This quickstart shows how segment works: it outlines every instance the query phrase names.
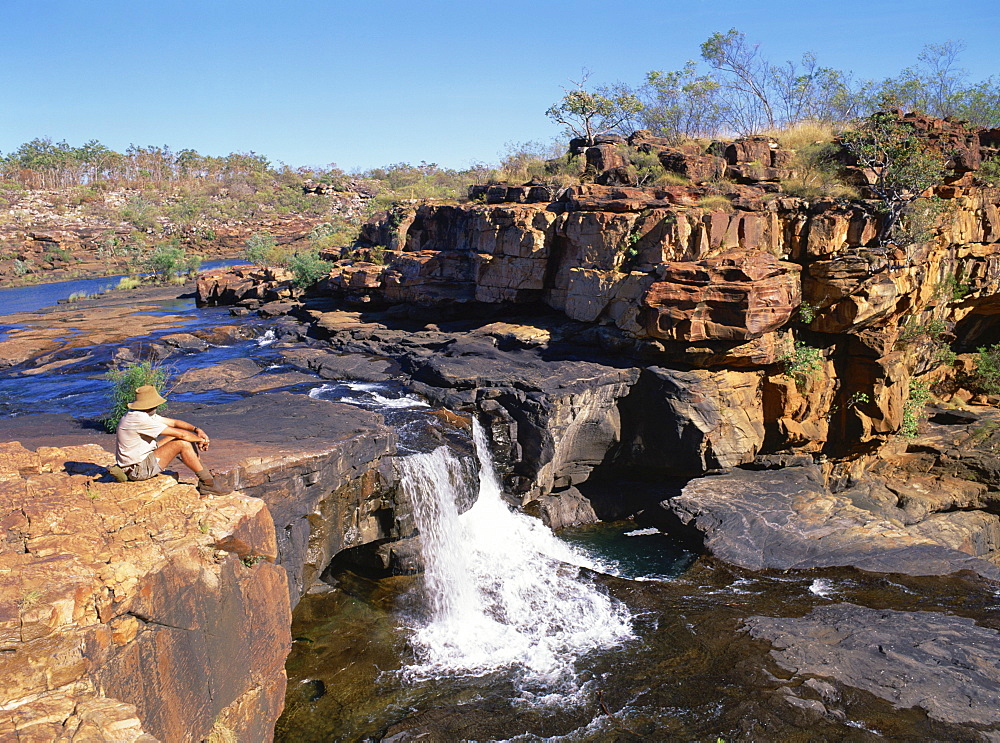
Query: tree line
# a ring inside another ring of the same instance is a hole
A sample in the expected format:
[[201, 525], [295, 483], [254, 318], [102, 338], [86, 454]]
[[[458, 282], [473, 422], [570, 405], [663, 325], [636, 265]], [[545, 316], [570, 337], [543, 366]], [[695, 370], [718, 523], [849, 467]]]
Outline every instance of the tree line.
[[602, 133], [628, 134], [641, 128], [671, 140], [753, 135], [785, 129], [805, 121], [840, 127], [884, 109], [898, 108], [942, 118], [953, 117], [981, 127], [1000, 127], [1000, 82], [993, 77], [980, 81], [970, 81], [968, 72], [958, 65], [964, 44], [952, 41], [924, 46], [916, 62], [895, 76], [877, 80], [858, 79], [850, 72], [820, 65], [815, 55], [807, 51], [798, 62], [773, 63], [736, 28], [714, 34], [700, 45], [702, 65], [692, 60], [676, 71], [650, 71], [640, 85], [621, 83], [594, 88], [588, 87], [588, 71], [571, 83], [560, 100], [546, 111], [550, 119], [565, 125], [570, 135], [590, 140]]
[[54, 188], [103, 183], [118, 185], [177, 182], [195, 178], [223, 181], [235, 175], [262, 174], [271, 170], [271, 164], [265, 156], [254, 153], [233, 153], [220, 157], [203, 155], [192, 149], [171, 150], [169, 146], [130, 146], [123, 152], [116, 152], [96, 140], [91, 140], [80, 146], [73, 146], [64, 141], [55, 142], [49, 138], [37, 138], [23, 144], [7, 155], [0, 155], [0, 179], [17, 183], [28, 188]]

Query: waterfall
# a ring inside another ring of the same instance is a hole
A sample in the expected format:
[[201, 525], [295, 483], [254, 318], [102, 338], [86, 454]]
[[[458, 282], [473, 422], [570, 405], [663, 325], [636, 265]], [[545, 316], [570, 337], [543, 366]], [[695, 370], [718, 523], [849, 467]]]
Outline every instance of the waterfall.
[[[575, 658], [591, 650], [615, 646], [633, 635], [628, 610], [579, 573], [581, 566], [599, 570], [602, 566], [557, 538], [537, 519], [512, 511], [501, 498], [501, 490], [482, 431], [476, 425], [474, 435], [480, 465], [478, 483], [470, 483], [470, 471], [447, 447], [398, 459], [403, 487], [411, 500], [421, 537], [425, 569], [424, 587], [428, 616], [413, 628], [412, 643], [417, 661], [404, 670], [404, 677], [415, 680], [461, 675], [483, 675], [502, 669], [514, 670], [524, 690], [567, 693], [579, 688], [574, 670]], [[460, 515], [456, 503], [463, 500], [463, 489], [478, 486], [478, 499], [471, 509]]]

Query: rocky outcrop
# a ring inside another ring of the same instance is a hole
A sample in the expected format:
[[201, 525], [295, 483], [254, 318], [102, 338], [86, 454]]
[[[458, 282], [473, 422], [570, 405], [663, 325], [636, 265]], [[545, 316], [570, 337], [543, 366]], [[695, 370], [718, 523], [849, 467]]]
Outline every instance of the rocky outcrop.
[[[1000, 568], [987, 560], [997, 558], [1000, 545], [1000, 517], [993, 512], [956, 510], [956, 507], [995, 506], [995, 499], [986, 496], [986, 487], [950, 479], [938, 479], [924, 488], [914, 484], [899, 486], [876, 478], [835, 494], [826, 489], [822, 474], [816, 466], [793, 466], [771, 471], [736, 470], [691, 481], [678, 496], [661, 504], [666, 525], [672, 520], [697, 531], [709, 552], [727, 562], [754, 570], [851, 566], [870, 571], [914, 575], [942, 575], [968, 569], [994, 579], [1000, 579]], [[923, 497], [914, 497], [913, 490], [923, 491]]]
[[231, 269], [208, 271], [199, 274], [196, 286], [196, 299], [198, 306], [230, 305], [239, 303], [255, 309], [266, 303], [290, 299], [295, 294], [291, 272], [278, 268], [236, 267]]
[[334, 555], [346, 549], [412, 535], [415, 530], [409, 504], [397, 498], [390, 454], [395, 452], [395, 434], [384, 425], [380, 415], [350, 406], [287, 393], [267, 393], [224, 404], [200, 406], [175, 406], [177, 416], [196, 421], [211, 433], [213, 445], [206, 458], [218, 480], [266, 503], [276, 526], [276, 562], [286, 570], [292, 605], [315, 583]]
[[[774, 648], [770, 653], [780, 667], [796, 675], [787, 685], [799, 707], [810, 707], [819, 715], [829, 714], [828, 705], [835, 709], [840, 693], [829, 681], [873, 694], [900, 709], [916, 707], [937, 721], [978, 726], [986, 739], [994, 740], [1000, 728], [1000, 652], [1000, 638], [996, 630], [979, 626], [971, 619], [933, 611], [912, 612], [869, 608], [844, 603], [817, 607], [801, 618], [754, 616], [745, 621], [752, 636], [769, 641]], [[812, 690], [824, 701], [795, 698], [795, 691]]]
[[800, 303], [799, 266], [778, 261], [774, 256], [766, 253], [730, 251], [697, 263], [675, 262], [663, 265], [657, 271], [657, 279], [642, 298], [641, 314], [645, 320], [646, 332], [651, 337], [667, 340], [695, 342], [711, 340], [746, 341], [777, 330], [787, 324]]
[[0, 672], [0, 738], [24, 740], [200, 741], [213, 734], [266, 741], [282, 708], [285, 686], [284, 659], [290, 647], [290, 609], [285, 571], [274, 563], [277, 553], [272, 520], [264, 502], [239, 493], [202, 500], [194, 487], [165, 476], [124, 485], [99, 477], [114, 458], [94, 445], [30, 451], [14, 443], [0, 445], [0, 511], [4, 540], [0, 545], [0, 643], [5, 657]]

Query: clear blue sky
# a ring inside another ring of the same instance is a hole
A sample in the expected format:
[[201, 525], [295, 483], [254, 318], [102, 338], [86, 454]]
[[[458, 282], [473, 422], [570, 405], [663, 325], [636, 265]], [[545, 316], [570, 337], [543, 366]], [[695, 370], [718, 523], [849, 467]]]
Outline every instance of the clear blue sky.
[[553, 139], [560, 131], [543, 113], [561, 94], [560, 86], [589, 67], [592, 83], [640, 82], [648, 69], [674, 69], [699, 56], [699, 44], [714, 32], [738, 27], [775, 63], [813, 51], [822, 65], [851, 70], [861, 77], [884, 77], [912, 64], [923, 45], [961, 39], [967, 46], [960, 63], [978, 80], [1000, 72], [997, 56], [1000, 16], [988, 1], [843, 0], [827, 3], [738, 0], [547, 0], [453, 1], [363, 0], [0, 0], [0, 91], [0, 153], [39, 136], [78, 145], [93, 138], [120, 152], [131, 143], [195, 149], [210, 156], [251, 150], [292, 166], [335, 163], [346, 170], [425, 160], [450, 167], [495, 161], [508, 142]]

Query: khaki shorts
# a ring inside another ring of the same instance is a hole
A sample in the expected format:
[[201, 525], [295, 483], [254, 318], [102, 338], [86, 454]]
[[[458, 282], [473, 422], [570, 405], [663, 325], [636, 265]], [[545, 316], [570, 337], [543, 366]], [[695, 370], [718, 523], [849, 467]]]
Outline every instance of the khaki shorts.
[[122, 466], [123, 470], [130, 481], [140, 481], [149, 479], [157, 475], [162, 471], [157, 458], [156, 452], [154, 451], [141, 461], [130, 465]]

